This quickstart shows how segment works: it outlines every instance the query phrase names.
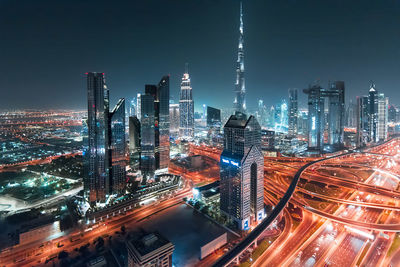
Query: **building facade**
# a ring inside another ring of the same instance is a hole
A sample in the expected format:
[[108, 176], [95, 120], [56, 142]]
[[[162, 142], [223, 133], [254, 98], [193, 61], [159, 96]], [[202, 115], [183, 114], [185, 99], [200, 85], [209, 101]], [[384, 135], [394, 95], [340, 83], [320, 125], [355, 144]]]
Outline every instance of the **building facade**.
[[126, 178], [126, 167], [127, 163], [126, 158], [126, 149], [125, 126], [125, 99], [121, 98], [116, 105], [110, 114], [110, 136], [111, 170], [111, 186], [113, 194], [121, 195], [125, 192]]
[[221, 155], [220, 162], [220, 210], [224, 213], [237, 224], [238, 228], [242, 230], [248, 230], [252, 221], [261, 221], [264, 216], [263, 190], [264, 176], [264, 160], [261, 148], [261, 128], [254, 116], [251, 116], [247, 119], [232, 115], [224, 126], [224, 149]]
[[292, 136], [293, 136], [297, 135], [298, 113], [298, 90], [296, 89], [289, 89], [289, 117], [288, 134]]
[[244, 72], [245, 74], [244, 63], [244, 36], [243, 17], [242, 2], [240, 2], [240, 22], [239, 33], [238, 52], [238, 56], [236, 64], [236, 74], [235, 91], [234, 106], [234, 110], [238, 112], [245, 113], [246, 111], [246, 96], [245, 79]]
[[141, 129], [140, 124], [141, 126], [139, 119], [135, 116], [131, 117], [129, 117], [129, 145], [130, 163], [133, 168], [136, 169], [140, 166], [141, 144]]
[[179, 104], [170, 104], [169, 113], [170, 111], [170, 136], [175, 138], [179, 136], [179, 127], [180, 121], [179, 108]]
[[140, 168], [144, 177], [153, 177], [156, 167], [155, 162], [155, 148], [156, 144], [155, 133], [155, 122], [154, 97], [149, 94], [145, 94], [140, 96], [141, 102], [141, 132], [140, 134], [141, 138], [141, 149]]
[[87, 155], [84, 156], [88, 161], [87, 167], [88, 169], [87, 175], [84, 179], [84, 190], [85, 198], [90, 202], [105, 202], [110, 192], [110, 173], [109, 132], [109, 92], [105, 83], [104, 73], [91, 72], [87, 74], [88, 111], [87, 128], [88, 126], [88, 146]]

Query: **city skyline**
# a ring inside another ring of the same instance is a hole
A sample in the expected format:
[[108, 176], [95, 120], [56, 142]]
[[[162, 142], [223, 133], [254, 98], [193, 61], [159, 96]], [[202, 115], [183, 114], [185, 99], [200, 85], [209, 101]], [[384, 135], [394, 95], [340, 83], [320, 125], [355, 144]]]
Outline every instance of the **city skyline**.
[[[228, 1], [177, 4], [172, 2], [158, 3], [149, 0], [145, 4], [108, 6], [100, 1], [94, 9], [94, 15], [83, 16], [81, 9], [90, 3], [78, 3], [72, 7], [65, 7], [62, 3], [50, 4], [46, 1], [27, 2], [20, 10], [10, 1], [2, 1], [3, 10], [8, 12], [1, 16], [4, 22], [2, 28], [6, 37], [3, 43], [6, 53], [4, 62], [10, 62], [0, 68], [5, 78], [0, 80], [0, 86], [8, 91], [1, 103], [2, 108], [85, 108], [84, 73], [91, 71], [106, 72], [107, 84], [114, 93], [110, 101], [115, 102], [121, 97], [134, 97], [148, 81], [170, 72], [171, 80], [171, 96], [177, 103], [179, 94], [179, 84], [185, 62], [189, 62], [193, 86], [197, 89], [194, 95], [197, 111], [203, 104], [231, 109], [235, 77], [235, 64], [237, 52], [237, 30], [239, 26], [239, 1]], [[321, 4], [316, 1], [307, 1], [301, 4], [295, 1], [278, 3], [255, 1], [244, 1], [243, 6], [245, 35], [247, 106], [252, 109], [256, 108], [258, 99], [263, 99], [267, 106], [287, 96], [281, 93], [291, 88], [303, 89], [316, 80], [325, 84], [329, 81], [342, 80], [347, 83], [346, 103], [363, 93], [371, 80], [375, 81], [378, 90], [385, 93], [394, 104], [400, 102], [396, 79], [399, 37], [395, 33], [400, 7], [397, 3], [352, 2], [338, 1], [334, 3]], [[95, 44], [93, 36], [98, 30], [94, 23], [101, 27], [105, 40], [113, 39], [119, 44]], [[185, 18], [181, 22], [176, 15], [184, 9], [195, 17], [193, 21]], [[164, 37], [161, 51], [156, 51], [153, 42], [160, 34]], [[108, 7], [114, 21], [99, 21], [99, 17], [105, 15]], [[76, 21], [72, 22], [68, 15], [60, 13], [64, 7], [76, 16]], [[150, 12], [155, 12], [154, 21], [140, 20]], [[299, 93], [299, 107], [304, 108], [306, 95]], [[32, 25], [11, 22], [18, 19], [33, 21]], [[160, 28], [158, 22], [167, 17], [172, 19]], [[222, 101], [207, 98], [210, 92], [215, 93]], [[178, 40], [181, 32], [185, 35], [185, 45], [181, 45]], [[382, 49], [374, 49], [389, 37], [392, 42], [386, 42]], [[39, 19], [29, 8], [42, 10]], [[207, 16], [207, 22], [197, 16], [193, 10]], [[223, 20], [218, 16], [218, 12], [223, 6], [225, 15]], [[64, 79], [54, 78], [62, 71]], [[24, 80], [17, 74], [25, 70]], [[198, 42], [199, 38], [216, 41]], [[18, 52], [22, 47], [22, 36], [24, 41], [23, 53]], [[333, 18], [339, 11], [340, 21]], [[206, 55], [198, 56], [202, 50], [207, 51]], [[232, 99], [224, 98], [228, 93], [232, 95]], [[104, 56], [96, 57], [99, 52]], [[126, 14], [129, 9], [133, 14]], [[299, 20], [300, 16], [308, 19]], [[148, 68], [154, 69], [150, 74]]]

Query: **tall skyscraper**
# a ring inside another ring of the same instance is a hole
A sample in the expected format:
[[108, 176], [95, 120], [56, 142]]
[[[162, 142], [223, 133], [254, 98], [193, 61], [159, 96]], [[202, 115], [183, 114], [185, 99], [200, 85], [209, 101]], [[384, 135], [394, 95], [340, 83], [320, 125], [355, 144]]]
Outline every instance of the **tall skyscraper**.
[[91, 72], [87, 74], [88, 111], [88, 118], [87, 122], [88, 130], [88, 147], [86, 159], [88, 160], [88, 172], [84, 182], [84, 193], [86, 198], [90, 203], [99, 202], [105, 202], [110, 190], [110, 175], [109, 171], [110, 165], [109, 156], [110, 158], [109, 149], [109, 92], [105, 83], [104, 73]]
[[170, 102], [169, 104], [170, 98], [169, 79], [169, 75], [167, 76], [163, 76], [159, 83], [157, 88], [158, 92], [159, 110], [159, 149], [158, 147], [159, 155], [159, 164], [155, 165], [157, 169], [163, 169], [168, 168], [169, 163], [170, 159], [170, 144], [169, 140], [170, 134], [169, 129], [170, 131], [170, 119], [169, 110]]
[[297, 89], [289, 89], [289, 117], [288, 134], [292, 136], [296, 135], [297, 133], [298, 109], [298, 93]]
[[347, 107], [345, 117], [345, 125], [348, 127], [356, 127], [357, 123], [356, 121], [357, 115], [357, 105], [353, 103], [352, 99], [350, 99], [350, 102], [348, 106]]
[[385, 97], [384, 93], [379, 93], [378, 96], [378, 113], [377, 134], [378, 134], [377, 139], [379, 141], [383, 141], [387, 140], [388, 134], [388, 110], [389, 102], [388, 97]]
[[336, 146], [340, 149], [343, 144], [344, 134], [344, 128], [345, 122], [344, 124], [345, 114], [345, 86], [343, 81], [336, 81], [329, 84], [329, 90], [325, 92], [326, 97], [327, 95], [329, 105], [328, 110], [328, 145]]
[[187, 69], [183, 76], [181, 84], [180, 99], [179, 104], [180, 122], [179, 135], [181, 139], [193, 139], [194, 135], [194, 103], [192, 93], [192, 89], [189, 74]]
[[244, 65], [244, 34], [243, 21], [242, 2], [240, 2], [240, 18], [239, 37], [238, 52], [238, 56], [236, 66], [236, 73], [235, 92], [234, 107], [235, 111], [243, 113], [247, 112], [246, 111], [246, 94], [245, 83], [244, 70], [245, 72]]
[[170, 104], [170, 135], [175, 138], [179, 136], [180, 114], [179, 116], [179, 104]]
[[264, 104], [264, 101], [260, 99], [259, 101], [258, 99], [258, 120], [261, 127], [266, 126], [266, 122], [267, 120], [266, 116], [267, 116], [266, 108]]
[[140, 122], [141, 118], [141, 95], [142, 94], [138, 93], [136, 98], [137, 102], [136, 109], [136, 115]]
[[378, 132], [377, 134], [378, 128], [377, 130], [378, 124], [378, 93], [376, 89], [375, 85], [372, 81], [371, 84], [368, 96], [369, 110], [369, 141], [378, 142]]
[[111, 186], [113, 194], [122, 194], [125, 192], [126, 178], [126, 151], [125, 128], [125, 99], [123, 98], [118, 101], [118, 102], [110, 114], [110, 141], [111, 163]]
[[135, 116], [131, 117], [129, 117], [129, 145], [130, 163], [133, 168], [138, 168], [140, 163], [141, 145], [141, 134], [140, 123], [139, 119]]
[[220, 210], [236, 222], [239, 229], [246, 230], [250, 227], [251, 221], [259, 221], [263, 219], [264, 215], [263, 193], [264, 175], [264, 160], [261, 148], [261, 128], [254, 116], [250, 116], [248, 119], [242, 118], [232, 115], [224, 126], [224, 149], [221, 155], [220, 162]]
[[362, 97], [357, 97], [356, 122], [357, 129], [356, 140], [357, 138], [356, 143], [358, 147], [363, 146], [368, 142], [369, 142], [369, 132], [370, 134], [369, 127], [369, 114], [369, 100], [368, 96], [364, 96]]
[[318, 84], [311, 86], [303, 92], [308, 95], [308, 118], [309, 122], [308, 137], [308, 148], [323, 151], [325, 144], [330, 145], [332, 148], [339, 149], [343, 146], [344, 126], [344, 99], [345, 87], [343, 81], [337, 81], [329, 83], [328, 89], [324, 89]]
[[153, 95], [145, 94], [140, 96], [141, 102], [141, 117], [142, 115], [141, 124], [141, 155], [140, 166], [142, 173], [144, 177], [152, 177], [156, 168], [155, 161], [155, 145], [156, 147], [155, 138], [155, 110], [154, 99]]
[[322, 92], [323, 88], [319, 85], [313, 85], [303, 91], [308, 95], [308, 148], [320, 150], [323, 146], [324, 117], [324, 107], [325, 101]]

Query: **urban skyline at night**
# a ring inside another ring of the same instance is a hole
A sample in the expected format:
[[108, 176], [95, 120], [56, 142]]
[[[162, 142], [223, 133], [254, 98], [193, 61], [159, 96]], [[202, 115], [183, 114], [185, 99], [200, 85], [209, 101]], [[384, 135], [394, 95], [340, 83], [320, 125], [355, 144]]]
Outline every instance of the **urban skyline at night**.
[[7, 88], [0, 102], [0, 266], [65, 267], [76, 266], [183, 267], [313, 267], [326, 266], [351, 267], [400, 266], [400, 93], [398, 89], [399, 55], [400, 1], [291, 0], [275, 1], [247, 0], [187, 1], [181, 0], [115, 1], [82, 1], [56, 2], [48, 0], [0, 0], [0, 33], [4, 33], [4, 56], [0, 63], [0, 88]]
[[[2, 79], [0, 86], [9, 92], [1, 101], [2, 108], [84, 108], [84, 73], [91, 71], [106, 72], [108, 85], [115, 92], [111, 100], [116, 101], [121, 97], [129, 98], [136, 95], [147, 81], [166, 74], [171, 74], [171, 98], [178, 102], [180, 78], [184, 71], [185, 63], [189, 63], [196, 103], [195, 110], [200, 110], [202, 103], [216, 107], [217, 102], [207, 97], [210, 91], [223, 101], [217, 104], [224, 108], [231, 108], [231, 101], [222, 97], [231, 92], [235, 77], [232, 67], [236, 59], [238, 19], [239, 5], [226, 4], [226, 1], [194, 3], [165, 2], [149, 1], [134, 4], [122, 3], [113, 7], [99, 1], [91, 14], [82, 15], [88, 3], [78, 2], [66, 6], [45, 1], [27, 2], [17, 9], [11, 1], [2, 1], [2, 25], [13, 25], [3, 28], [5, 38], [2, 44], [7, 52], [0, 70], [6, 79]], [[283, 1], [279, 3], [264, 1], [247, 1], [244, 7], [246, 86], [249, 107], [255, 108], [259, 99], [263, 99], [268, 106], [287, 96], [277, 93], [290, 88], [304, 89], [316, 80], [326, 83], [336, 80], [343, 80], [347, 83], [346, 102], [353, 99], [367, 89], [371, 80], [395, 102], [400, 102], [396, 79], [399, 38], [395, 31], [399, 23], [396, 15], [400, 8], [397, 2], [363, 1], [361, 5], [356, 1], [335, 1], [324, 3], [317, 1]], [[100, 30], [107, 44], [95, 43], [93, 38]], [[156, 36], [163, 36], [162, 50], [170, 53], [161, 53], [157, 46]], [[192, 19], [183, 18], [177, 15], [185, 8]], [[143, 17], [150, 12], [155, 12], [153, 23]], [[13, 23], [20, 17], [31, 22], [27, 24]], [[112, 24], [99, 17], [114, 15]], [[300, 106], [304, 107], [305, 95], [300, 93]], [[17, 74], [25, 71], [25, 85]], [[161, 19], [168, 17], [170, 24], [160, 24]], [[224, 8], [224, 20], [217, 12]], [[41, 13], [30, 12], [30, 8], [42, 10]], [[200, 58], [197, 51], [208, 51]], [[384, 49], [374, 49], [384, 42]], [[54, 79], [62, 72], [63, 79]], [[340, 14], [340, 20], [335, 19], [335, 14]], [[15, 92], [23, 92], [22, 97]], [[178, 41], [184, 37], [186, 42]], [[35, 72], [26, 71], [35, 68]], [[63, 97], [54, 97], [56, 93]], [[195, 17], [201, 14], [203, 18]]]

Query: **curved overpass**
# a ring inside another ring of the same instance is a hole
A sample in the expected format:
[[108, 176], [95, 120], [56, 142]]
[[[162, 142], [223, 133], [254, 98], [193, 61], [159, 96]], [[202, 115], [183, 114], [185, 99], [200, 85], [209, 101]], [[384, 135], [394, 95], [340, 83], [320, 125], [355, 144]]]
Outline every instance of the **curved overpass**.
[[327, 158], [325, 158], [310, 162], [301, 167], [296, 173], [293, 180], [290, 184], [288, 189], [282, 198], [276, 206], [272, 211], [270, 215], [266, 218], [255, 228], [239, 243], [235, 247], [219, 258], [217, 262], [212, 265], [215, 267], [223, 267], [229, 265], [233, 261], [245, 250], [251, 245], [253, 244], [263, 231], [267, 229], [274, 220], [275, 220], [285, 207], [292, 196], [295, 190], [301, 175], [308, 167], [316, 163], [334, 158], [343, 156], [352, 153], [346, 153]]

